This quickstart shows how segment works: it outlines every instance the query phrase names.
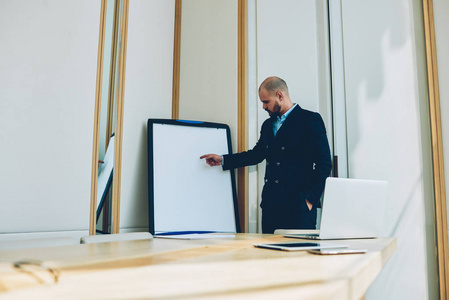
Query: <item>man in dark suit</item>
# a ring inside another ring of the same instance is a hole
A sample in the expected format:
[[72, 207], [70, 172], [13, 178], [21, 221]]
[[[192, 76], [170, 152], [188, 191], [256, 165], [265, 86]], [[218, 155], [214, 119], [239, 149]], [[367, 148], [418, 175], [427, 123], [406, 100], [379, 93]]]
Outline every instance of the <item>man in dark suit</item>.
[[258, 164], [266, 158], [265, 184], [262, 192], [262, 201], [260, 205], [262, 209], [262, 232], [267, 233], [273, 233], [275, 229], [316, 229], [317, 207], [321, 207], [320, 198], [324, 189], [325, 180], [329, 175], [332, 167], [329, 146], [325, 128], [322, 118], [318, 113], [305, 110], [291, 101], [285, 81], [277, 77], [269, 77], [263, 81], [259, 88], [259, 98], [270, 117], [263, 123], [259, 140], [253, 149], [245, 152], [227, 155], [206, 154], [202, 156], [210, 166], [222, 165], [224, 170]]

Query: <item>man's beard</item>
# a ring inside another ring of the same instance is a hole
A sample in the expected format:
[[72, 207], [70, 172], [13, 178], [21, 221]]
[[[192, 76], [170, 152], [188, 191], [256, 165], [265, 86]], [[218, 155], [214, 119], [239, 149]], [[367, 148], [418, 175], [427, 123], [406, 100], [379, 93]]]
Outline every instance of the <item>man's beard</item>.
[[277, 103], [275, 103], [275, 104], [272, 111], [271, 111], [267, 109], [266, 110], [268, 113], [270, 117], [275, 117], [280, 116], [280, 110], [281, 108], [279, 104]]

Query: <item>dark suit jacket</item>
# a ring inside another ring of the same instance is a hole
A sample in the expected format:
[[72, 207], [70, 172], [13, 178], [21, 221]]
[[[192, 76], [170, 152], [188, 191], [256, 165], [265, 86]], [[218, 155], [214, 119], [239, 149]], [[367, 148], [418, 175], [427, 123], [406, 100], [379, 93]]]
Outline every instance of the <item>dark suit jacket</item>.
[[257, 164], [266, 159], [265, 184], [263, 190], [261, 207], [266, 208], [276, 206], [283, 206], [302, 209], [306, 209], [305, 200], [309, 201], [316, 207], [321, 207], [320, 198], [324, 189], [325, 179], [329, 176], [332, 166], [328, 141], [324, 124], [321, 116], [317, 113], [305, 110], [297, 105], [290, 113], [277, 133], [275, 138], [273, 131], [273, 118], [267, 119], [262, 126], [259, 140], [253, 149], [245, 152], [228, 155], [224, 155], [224, 170]]

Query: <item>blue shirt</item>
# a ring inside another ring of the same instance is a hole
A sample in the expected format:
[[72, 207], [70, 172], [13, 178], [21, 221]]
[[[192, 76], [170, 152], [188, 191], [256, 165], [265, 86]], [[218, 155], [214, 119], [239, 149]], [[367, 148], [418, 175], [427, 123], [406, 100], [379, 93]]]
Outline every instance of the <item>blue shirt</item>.
[[[283, 124], [286, 119], [290, 113], [297, 105], [295, 102], [292, 107], [286, 112], [281, 116], [277, 116], [276, 120], [273, 123], [273, 128], [274, 136], [276, 136], [277, 132]], [[222, 166], [224, 163], [224, 156], [222, 156]]]
[[281, 127], [290, 113], [297, 105], [296, 102], [290, 109], [281, 116], [277, 116], [275, 121], [273, 123], [273, 129], [274, 135], [275, 137], [278, 131]]

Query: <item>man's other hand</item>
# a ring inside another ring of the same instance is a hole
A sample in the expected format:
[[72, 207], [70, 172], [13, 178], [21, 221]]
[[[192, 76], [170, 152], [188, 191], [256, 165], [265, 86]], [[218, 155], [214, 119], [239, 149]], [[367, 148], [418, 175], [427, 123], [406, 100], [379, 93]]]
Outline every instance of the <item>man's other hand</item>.
[[207, 164], [208, 164], [211, 166], [217, 166], [222, 165], [222, 157], [221, 155], [213, 154], [206, 154], [204, 155], [203, 155], [199, 158], [201, 159], [205, 158]]

